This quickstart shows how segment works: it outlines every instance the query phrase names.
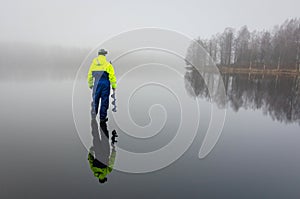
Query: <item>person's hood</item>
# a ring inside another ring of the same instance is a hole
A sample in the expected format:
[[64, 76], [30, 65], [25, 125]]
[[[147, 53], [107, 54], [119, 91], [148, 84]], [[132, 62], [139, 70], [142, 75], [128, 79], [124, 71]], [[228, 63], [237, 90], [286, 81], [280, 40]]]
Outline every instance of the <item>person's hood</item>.
[[104, 64], [107, 63], [106, 57], [104, 55], [100, 55], [96, 58], [99, 60], [100, 64]]

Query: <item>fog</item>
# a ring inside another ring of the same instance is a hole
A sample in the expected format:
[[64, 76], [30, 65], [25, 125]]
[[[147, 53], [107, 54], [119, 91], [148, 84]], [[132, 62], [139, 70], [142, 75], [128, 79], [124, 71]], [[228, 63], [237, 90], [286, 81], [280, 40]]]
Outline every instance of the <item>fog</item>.
[[156, 27], [170, 29], [181, 32], [193, 38], [208, 38], [217, 33], [222, 32], [227, 27], [239, 28], [246, 24], [250, 30], [272, 30], [274, 26], [290, 18], [300, 17], [298, 10], [300, 2], [295, 0], [277, 1], [266, 0], [262, 1], [256, 0], [249, 2], [235, 0], [223, 1], [153, 1], [149, 2], [133, 1], [72, 1], [68, 0], [62, 1], [43, 1], [31, 0], [27, 1], [14, 0], [10, 1], [2, 1], [0, 11], [0, 76], [1, 80], [8, 79], [69, 78], [73, 79], [76, 71], [89, 51], [107, 39], [121, 32], [143, 27]]
[[8, 1], [1, 1], [0, 16], [0, 41], [23, 41], [47, 44], [62, 45], [85, 47], [93, 47], [100, 42], [120, 32], [147, 26], [171, 29], [182, 32], [192, 37], [196, 37], [209, 38], [213, 33], [221, 32], [227, 27], [238, 28], [247, 24], [250, 30], [257, 29], [271, 29], [273, 25], [281, 23], [288, 18], [299, 17], [299, 12], [300, 2], [297, 0], [276, 1], [268, 0], [258, 0], [248, 1], [230, 0], [224, 1], [220, 0], [204, 1], [193, 0], [185, 1], [176, 0], [174, 1], [140, 1], [136, 0], [122, 1], [94, 1], [66, 0], [62, 1], [54, 0], [47, 0], [43, 1], [33, 0], [21, 1], [23, 0], [12, 0]]
[[34, 44], [26, 42], [21, 43], [5, 42], [0, 42], [0, 76], [1, 80], [13, 80], [11, 81], [19, 80], [43, 80], [74, 79], [76, 72], [82, 61], [88, 52], [87, 49], [72, 47], [74, 48], [50, 45]]

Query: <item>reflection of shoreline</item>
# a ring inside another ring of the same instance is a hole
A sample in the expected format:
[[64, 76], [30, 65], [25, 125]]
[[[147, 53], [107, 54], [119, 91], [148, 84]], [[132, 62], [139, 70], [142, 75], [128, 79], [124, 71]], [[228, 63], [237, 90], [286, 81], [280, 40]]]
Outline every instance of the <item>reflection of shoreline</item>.
[[218, 66], [219, 69], [222, 74], [228, 73], [231, 74], [253, 74], [278, 75], [294, 76], [298, 76], [300, 75], [300, 71], [299, 71], [295, 69], [270, 69], [264, 68], [266, 69], [250, 68], [234, 67], [222, 66]]
[[[211, 73], [215, 73], [219, 72], [222, 74], [247, 74], [252, 75], [250, 74], [265, 75], [274, 75], [279, 76], [277, 75], [288, 76], [300, 76], [300, 71], [299, 71], [295, 69], [271, 69], [266, 68], [262, 69], [256, 68], [247, 68], [232, 66], [217, 66], [217, 67], [219, 71], [214, 71], [216, 70], [212, 68], [214, 67], [204, 66], [197, 66], [198, 70], [202, 71], [200, 72]], [[189, 64], [185, 67], [186, 69], [187, 70], [191, 70], [191, 71], [195, 68]]]
[[[224, 73], [222, 76], [226, 91], [226, 104], [235, 111], [238, 112], [240, 108], [256, 110], [262, 110], [264, 115], [268, 115], [274, 120], [287, 123], [300, 123], [300, 76], [289, 76], [291, 77], [276, 75], [246, 74]], [[218, 85], [218, 81], [215, 75], [211, 73], [199, 72], [195, 69], [189, 68], [185, 75], [185, 82], [187, 91], [191, 96], [204, 98], [210, 101], [210, 95], [207, 88], [206, 81], [213, 85]], [[217, 103], [223, 100], [218, 98], [218, 95], [213, 96], [213, 101]]]

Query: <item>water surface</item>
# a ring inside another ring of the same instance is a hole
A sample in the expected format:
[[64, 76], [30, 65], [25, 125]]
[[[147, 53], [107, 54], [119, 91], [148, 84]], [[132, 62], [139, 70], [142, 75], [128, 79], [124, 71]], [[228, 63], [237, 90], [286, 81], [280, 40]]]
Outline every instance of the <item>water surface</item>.
[[[236, 75], [227, 75], [223, 77], [227, 95], [226, 103], [227, 109], [226, 121], [219, 141], [210, 154], [204, 159], [198, 159], [198, 153], [210, 120], [210, 106], [209, 97], [201, 77], [192, 71], [187, 71], [185, 76], [178, 84], [185, 86], [186, 90], [184, 94], [192, 100], [196, 97], [200, 99], [201, 118], [199, 131], [192, 145], [182, 157], [166, 168], [153, 172], [142, 174], [132, 174], [113, 170], [108, 176], [108, 181], [104, 184], [100, 184], [90, 168], [88, 161], [88, 152], [80, 140], [73, 121], [71, 101], [72, 81], [46, 81], [18, 82], [2, 81], [0, 85], [1, 91], [0, 105], [1, 111], [0, 127], [1, 125], [0, 144], [1, 163], [0, 198], [7, 198], [162, 198], [295, 198], [299, 198], [300, 171], [299, 142], [300, 89], [299, 78], [273, 77], [274, 76], [263, 77]], [[136, 150], [142, 152], [154, 150], [163, 146], [171, 140], [178, 125], [176, 100], [166, 108], [171, 115], [160, 135], [155, 136], [148, 141], [140, 141], [127, 135], [110, 120], [109, 125], [109, 131], [116, 129], [119, 135], [117, 146], [132, 150]], [[135, 121], [142, 125], [147, 124], [149, 120], [146, 110], [141, 110], [143, 102], [151, 104], [156, 99], [164, 99], [163, 92], [153, 86], [146, 89], [158, 91], [147, 96], [148, 103], [137, 91], [135, 101], [136, 109], [132, 108], [132, 115]], [[116, 150], [116, 161], [121, 158]], [[85, 133], [91, 134], [90, 125]], [[205, 79], [213, 76], [206, 76], [202, 74]]]

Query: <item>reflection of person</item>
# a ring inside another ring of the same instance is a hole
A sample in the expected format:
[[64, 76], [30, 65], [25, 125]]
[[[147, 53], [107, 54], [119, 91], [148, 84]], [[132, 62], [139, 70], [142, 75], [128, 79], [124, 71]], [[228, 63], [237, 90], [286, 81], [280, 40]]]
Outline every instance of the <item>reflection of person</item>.
[[[107, 175], [111, 172], [113, 168], [116, 155], [116, 152], [114, 142], [112, 142], [112, 150], [110, 155], [109, 137], [108, 134], [109, 134], [106, 123], [102, 122], [101, 124], [100, 122], [100, 135], [99, 133], [98, 124], [95, 118], [91, 120], [91, 122], [93, 141], [93, 145], [90, 149], [88, 156], [88, 160], [90, 165], [90, 167], [94, 174], [94, 176], [98, 178], [100, 183], [103, 183], [107, 181]], [[114, 141], [115, 139], [112, 138]], [[101, 139], [100, 137], [101, 134]]]
[[98, 52], [98, 56], [95, 58], [93, 60], [89, 70], [87, 80], [88, 78], [88, 84], [90, 89], [93, 89], [93, 93], [92, 95], [93, 99], [92, 106], [92, 117], [96, 117], [97, 113], [98, 113], [99, 105], [100, 98], [101, 98], [100, 117], [100, 121], [102, 122], [106, 122], [107, 120], [107, 110], [109, 106], [109, 105], [110, 83], [113, 90], [115, 90], [117, 86], [116, 82], [116, 78], [114, 73], [114, 69], [111, 63], [107, 61], [105, 56], [107, 53], [107, 51], [101, 48]]

